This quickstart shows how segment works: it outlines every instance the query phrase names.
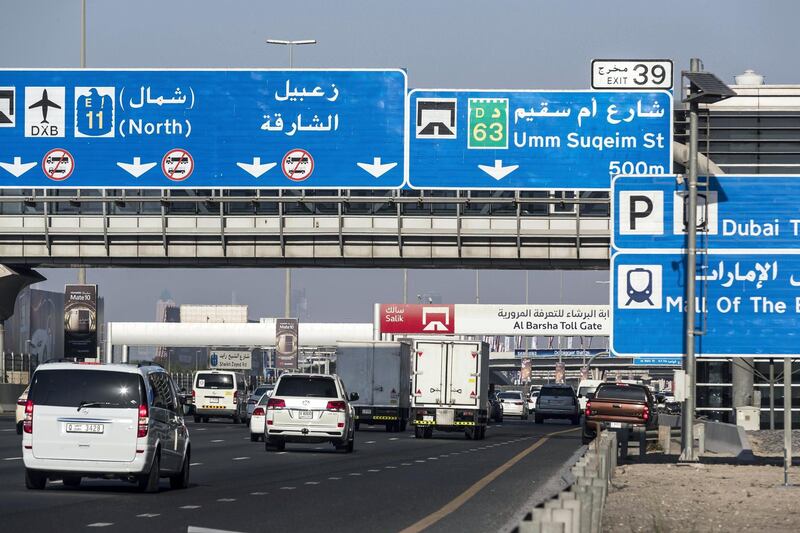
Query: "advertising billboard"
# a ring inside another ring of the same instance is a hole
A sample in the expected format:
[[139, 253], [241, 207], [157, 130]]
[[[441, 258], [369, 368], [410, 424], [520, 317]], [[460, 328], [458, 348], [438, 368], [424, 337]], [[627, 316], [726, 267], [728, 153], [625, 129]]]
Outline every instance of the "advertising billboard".
[[298, 339], [299, 321], [295, 318], [280, 318], [276, 320], [276, 354], [275, 367], [282, 369], [296, 369], [298, 366]]
[[64, 356], [68, 358], [95, 358], [97, 354], [97, 285], [66, 285], [64, 303]]

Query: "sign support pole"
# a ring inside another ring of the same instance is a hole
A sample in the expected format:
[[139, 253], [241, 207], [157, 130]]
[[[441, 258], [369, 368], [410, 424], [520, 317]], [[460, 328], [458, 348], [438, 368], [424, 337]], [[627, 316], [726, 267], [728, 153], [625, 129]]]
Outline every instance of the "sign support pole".
[[774, 409], [775, 401], [775, 369], [774, 360], [770, 358], [769, 371], [769, 389], [770, 393], [769, 408], [769, 422], [770, 430], [775, 430], [775, 413]]
[[[693, 430], [695, 406], [695, 375], [696, 371], [695, 352], [695, 336], [696, 308], [695, 304], [696, 286], [697, 198], [697, 163], [698, 141], [698, 113], [699, 105], [695, 100], [691, 100], [689, 117], [690, 127], [689, 145], [688, 194], [687, 219], [689, 221], [687, 229], [686, 301], [685, 332], [685, 367], [687, 379], [687, 390], [682, 419], [682, 451], [680, 461], [693, 462], [698, 461], [695, 455]], [[690, 61], [690, 72], [700, 72], [700, 60], [693, 57]]]
[[789, 477], [789, 472], [792, 462], [792, 367], [792, 358], [787, 356], [784, 360], [784, 450], [784, 486], [790, 486]]

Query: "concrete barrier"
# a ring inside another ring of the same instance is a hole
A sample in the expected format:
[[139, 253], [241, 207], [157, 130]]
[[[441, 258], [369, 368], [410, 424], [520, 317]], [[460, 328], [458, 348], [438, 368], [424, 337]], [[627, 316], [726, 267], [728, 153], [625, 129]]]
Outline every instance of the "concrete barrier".
[[0, 384], [0, 413], [14, 412], [16, 408], [16, 401], [28, 385], [6, 384]]
[[711, 421], [703, 421], [705, 436], [705, 449], [711, 452], [729, 454], [744, 458], [752, 456], [752, 451], [746, 433], [742, 427], [736, 425]]
[[600, 533], [601, 527], [602, 513], [608, 491], [609, 482], [617, 465], [617, 433], [602, 431], [589, 446], [586, 452], [571, 469], [574, 480], [573, 484], [526, 515], [513, 531], [520, 533], [544, 533], [549, 532], [576, 533]]

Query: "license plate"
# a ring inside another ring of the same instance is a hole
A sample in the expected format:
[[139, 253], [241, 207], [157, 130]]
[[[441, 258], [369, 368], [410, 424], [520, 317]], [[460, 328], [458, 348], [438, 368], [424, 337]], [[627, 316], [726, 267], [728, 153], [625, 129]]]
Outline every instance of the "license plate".
[[207, 399], [209, 399], [209, 403], [216, 404], [220, 403], [219, 402], [219, 398], [217, 397], [211, 397]]
[[65, 431], [68, 433], [91, 433], [102, 434], [104, 431], [104, 424], [74, 423], [65, 423]]
[[300, 410], [299, 413], [298, 417], [301, 419], [312, 419], [313, 417], [313, 412], [309, 410]]
[[610, 428], [620, 428], [622, 427], [622, 423], [618, 422], [610, 422], [609, 425]]

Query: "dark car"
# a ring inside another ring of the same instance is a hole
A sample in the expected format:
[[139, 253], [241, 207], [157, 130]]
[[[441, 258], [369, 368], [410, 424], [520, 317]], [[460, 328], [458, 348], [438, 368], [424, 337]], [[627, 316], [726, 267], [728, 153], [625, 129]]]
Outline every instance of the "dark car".
[[503, 423], [503, 408], [500, 402], [497, 397], [497, 393], [489, 393], [488, 409], [489, 407], [489, 417], [490, 421], [493, 421]]

